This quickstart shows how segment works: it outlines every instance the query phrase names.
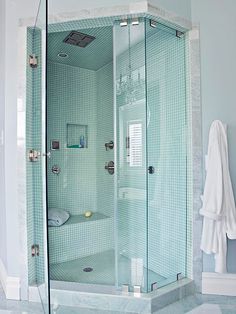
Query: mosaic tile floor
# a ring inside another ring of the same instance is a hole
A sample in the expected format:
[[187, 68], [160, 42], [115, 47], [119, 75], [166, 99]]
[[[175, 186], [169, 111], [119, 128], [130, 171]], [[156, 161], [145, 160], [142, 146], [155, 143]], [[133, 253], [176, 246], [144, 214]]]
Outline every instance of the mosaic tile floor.
[[[54, 264], [50, 264], [50, 279], [54, 280], [74, 282], [85, 283], [99, 284], [106, 285], [115, 285], [115, 256], [113, 250], [109, 250], [97, 254], [74, 260], [62, 263]], [[119, 271], [119, 283], [122, 284], [131, 283], [131, 260], [121, 255], [120, 255], [118, 264], [119, 266], [118, 273]], [[159, 287], [160, 286], [165, 284], [166, 278], [163, 277], [149, 270], [148, 274], [148, 278], [149, 282], [158, 282]], [[146, 280], [147, 274], [146, 269], [144, 269], [144, 284], [146, 284]], [[89, 267], [94, 270], [90, 272], [83, 271], [83, 269]]]

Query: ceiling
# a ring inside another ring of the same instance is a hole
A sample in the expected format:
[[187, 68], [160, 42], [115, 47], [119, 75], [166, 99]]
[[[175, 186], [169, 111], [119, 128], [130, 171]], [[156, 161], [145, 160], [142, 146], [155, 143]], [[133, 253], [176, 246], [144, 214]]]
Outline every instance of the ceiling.
[[[113, 57], [113, 35], [112, 26], [106, 27], [84, 29], [77, 30], [78, 31], [95, 37], [95, 40], [90, 43], [87, 47], [83, 48], [69, 44], [64, 43], [63, 40], [69, 35], [70, 31], [58, 32], [53, 33], [49, 33], [48, 38], [48, 59], [49, 61], [92, 70], [97, 70], [112, 61]], [[65, 53], [69, 56], [63, 59], [57, 55], [60, 53]]]

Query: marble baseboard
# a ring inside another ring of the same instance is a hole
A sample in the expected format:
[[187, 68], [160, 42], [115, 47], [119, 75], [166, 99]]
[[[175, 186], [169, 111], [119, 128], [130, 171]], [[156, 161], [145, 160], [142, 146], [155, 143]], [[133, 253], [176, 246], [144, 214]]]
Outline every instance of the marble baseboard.
[[0, 261], [0, 282], [2, 285], [6, 298], [6, 299], [13, 300], [20, 300], [20, 278], [16, 277], [12, 277], [8, 276], [6, 269], [1, 259]]
[[229, 296], [236, 296], [236, 274], [232, 274], [228, 273], [223, 274], [207, 272], [203, 272], [202, 275], [202, 293], [205, 294], [209, 294]]

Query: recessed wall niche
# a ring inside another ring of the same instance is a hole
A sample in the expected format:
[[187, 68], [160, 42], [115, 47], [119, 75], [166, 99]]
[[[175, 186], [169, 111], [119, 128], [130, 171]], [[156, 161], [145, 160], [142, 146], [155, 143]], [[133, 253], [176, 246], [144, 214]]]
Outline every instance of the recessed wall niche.
[[88, 146], [88, 127], [87, 125], [75, 124], [67, 124], [67, 148], [80, 148], [80, 149], [89, 147]]

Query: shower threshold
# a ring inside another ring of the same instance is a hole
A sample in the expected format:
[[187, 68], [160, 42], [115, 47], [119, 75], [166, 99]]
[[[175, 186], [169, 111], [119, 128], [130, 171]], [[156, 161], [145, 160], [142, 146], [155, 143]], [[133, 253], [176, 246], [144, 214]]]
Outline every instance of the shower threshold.
[[68, 309], [85, 308], [93, 310], [114, 311], [125, 313], [137, 313], [150, 314], [155, 312], [170, 304], [179, 300], [189, 295], [194, 294], [195, 290], [195, 286], [193, 281], [189, 279], [183, 279], [176, 282], [149, 293], [142, 293], [138, 296], [134, 293], [124, 293], [111, 286], [86, 284], [81, 284], [73, 282], [51, 281], [51, 305], [54, 310], [65, 307]]

